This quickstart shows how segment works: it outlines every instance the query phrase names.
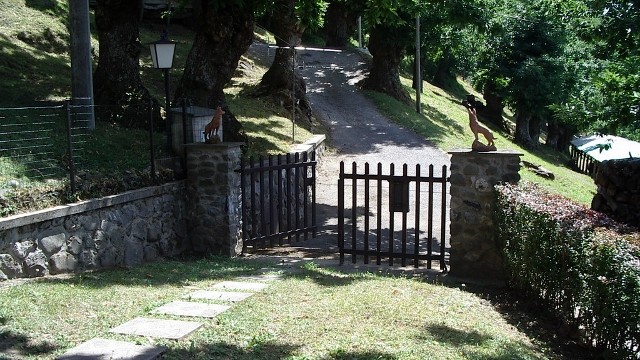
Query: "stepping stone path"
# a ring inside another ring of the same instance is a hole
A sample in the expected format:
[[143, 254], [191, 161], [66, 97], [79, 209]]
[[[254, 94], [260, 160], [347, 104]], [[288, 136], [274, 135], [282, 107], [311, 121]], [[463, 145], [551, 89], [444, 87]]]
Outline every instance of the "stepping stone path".
[[195, 322], [171, 320], [147, 318], [138, 317], [119, 326], [110, 330], [110, 332], [115, 333], [153, 337], [179, 340], [187, 336], [202, 326], [201, 323]]
[[229, 289], [233, 290], [254, 291], [261, 291], [266, 288], [269, 284], [259, 283], [244, 282], [232, 281], [224, 281], [213, 286], [213, 288], [218, 289]]
[[98, 338], [94, 338], [72, 349], [57, 359], [62, 360], [89, 360], [126, 359], [145, 360], [158, 359], [165, 350], [163, 347], [137, 345], [122, 341], [117, 341]]
[[205, 317], [212, 318], [229, 309], [230, 306], [202, 303], [179, 301], [175, 301], [156, 309], [151, 313], [157, 313], [182, 316]]
[[[281, 279], [281, 275], [267, 274], [263, 275], [256, 275], [240, 276], [231, 281], [223, 281], [213, 285], [209, 290], [198, 290], [184, 296], [187, 301], [174, 301], [159, 307], [150, 312], [154, 314], [164, 314], [189, 317], [197, 317], [212, 318], [232, 307], [228, 305], [214, 304], [192, 301], [190, 300], [200, 300], [221, 301], [229, 303], [234, 303], [242, 301], [267, 287], [269, 281]], [[107, 360], [144, 360], [159, 359], [166, 350], [165, 347], [136, 345], [131, 343], [98, 338], [95, 338], [79, 345], [57, 358], [59, 360], [84, 360], [88, 359]], [[108, 332], [113, 333], [179, 340], [188, 336], [204, 325], [200, 322], [159, 319], [138, 317], [112, 329]]]
[[184, 297], [191, 299], [196, 299], [217, 300], [229, 302], [238, 302], [244, 300], [249, 297], [253, 295], [253, 293], [237, 292], [214, 291], [202, 290], [198, 290]]

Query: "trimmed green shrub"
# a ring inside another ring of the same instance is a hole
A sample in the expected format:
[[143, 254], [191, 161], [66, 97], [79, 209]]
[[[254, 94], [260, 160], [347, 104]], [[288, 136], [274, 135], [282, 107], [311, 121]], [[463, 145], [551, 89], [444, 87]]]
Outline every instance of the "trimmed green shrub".
[[619, 224], [604, 215], [574, 203], [561, 196], [547, 193], [533, 184], [496, 186], [498, 200], [496, 210], [498, 238], [503, 248], [508, 283], [526, 296], [539, 300], [579, 335], [585, 343], [602, 351], [608, 357], [615, 359], [640, 359], [640, 234], [636, 229]]

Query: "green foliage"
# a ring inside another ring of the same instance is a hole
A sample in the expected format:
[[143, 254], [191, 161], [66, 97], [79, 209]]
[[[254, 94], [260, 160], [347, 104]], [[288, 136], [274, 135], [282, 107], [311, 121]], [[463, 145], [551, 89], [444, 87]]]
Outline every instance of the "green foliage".
[[559, 59], [563, 49], [565, 35], [558, 16], [542, 0], [533, 2], [510, 2], [499, 11], [500, 15], [490, 19], [487, 25], [484, 48], [479, 55], [477, 82], [482, 85], [490, 81], [497, 85], [497, 91], [514, 110], [534, 115], [544, 115], [548, 106], [556, 102], [563, 95], [557, 91], [562, 88], [563, 61]]
[[504, 256], [511, 286], [523, 291], [527, 296], [539, 299], [575, 331], [579, 332], [585, 342], [609, 353], [615, 359], [633, 359], [640, 345], [638, 326], [640, 314], [640, 234], [615, 223], [605, 216], [575, 204], [560, 196], [547, 194], [529, 183], [521, 186], [506, 185], [497, 187], [498, 202], [496, 208], [498, 238], [504, 249]]
[[575, 0], [569, 3], [574, 5], [568, 9], [566, 20], [574, 34], [571, 47], [580, 50], [580, 56], [572, 58], [573, 62], [568, 62], [567, 70], [571, 72], [575, 71], [578, 80], [572, 88], [567, 89], [567, 98], [553, 108], [561, 121], [570, 122], [587, 132], [604, 133], [624, 136], [640, 141], [640, 97], [637, 90], [640, 85], [640, 52], [640, 34], [637, 29], [640, 13], [640, 5], [639, 1]]
[[328, 2], [321, 0], [317, 0], [313, 1], [296, 1], [295, 6], [295, 13], [302, 24], [305, 24], [308, 29], [313, 30], [320, 28], [323, 24], [324, 16], [328, 6]]

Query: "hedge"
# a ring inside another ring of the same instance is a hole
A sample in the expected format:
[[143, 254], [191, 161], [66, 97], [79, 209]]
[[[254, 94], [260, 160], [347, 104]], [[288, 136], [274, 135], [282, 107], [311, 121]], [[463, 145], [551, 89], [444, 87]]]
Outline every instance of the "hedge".
[[525, 183], [518, 185], [501, 185], [496, 187], [497, 197], [496, 216], [499, 242], [504, 252], [505, 265], [509, 285], [517, 289], [526, 296], [534, 298], [548, 306], [551, 312], [577, 333], [583, 342], [603, 352], [606, 357], [614, 359], [640, 359], [640, 233], [636, 229], [619, 224], [604, 215], [572, 202], [562, 196], [549, 194], [532, 184]]

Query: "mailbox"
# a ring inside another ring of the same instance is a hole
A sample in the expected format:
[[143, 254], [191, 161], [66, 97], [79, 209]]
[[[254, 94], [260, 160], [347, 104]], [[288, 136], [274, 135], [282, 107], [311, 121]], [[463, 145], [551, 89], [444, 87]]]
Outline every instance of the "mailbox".
[[404, 180], [400, 179], [389, 180], [389, 206], [390, 212], [409, 212], [409, 181]]

